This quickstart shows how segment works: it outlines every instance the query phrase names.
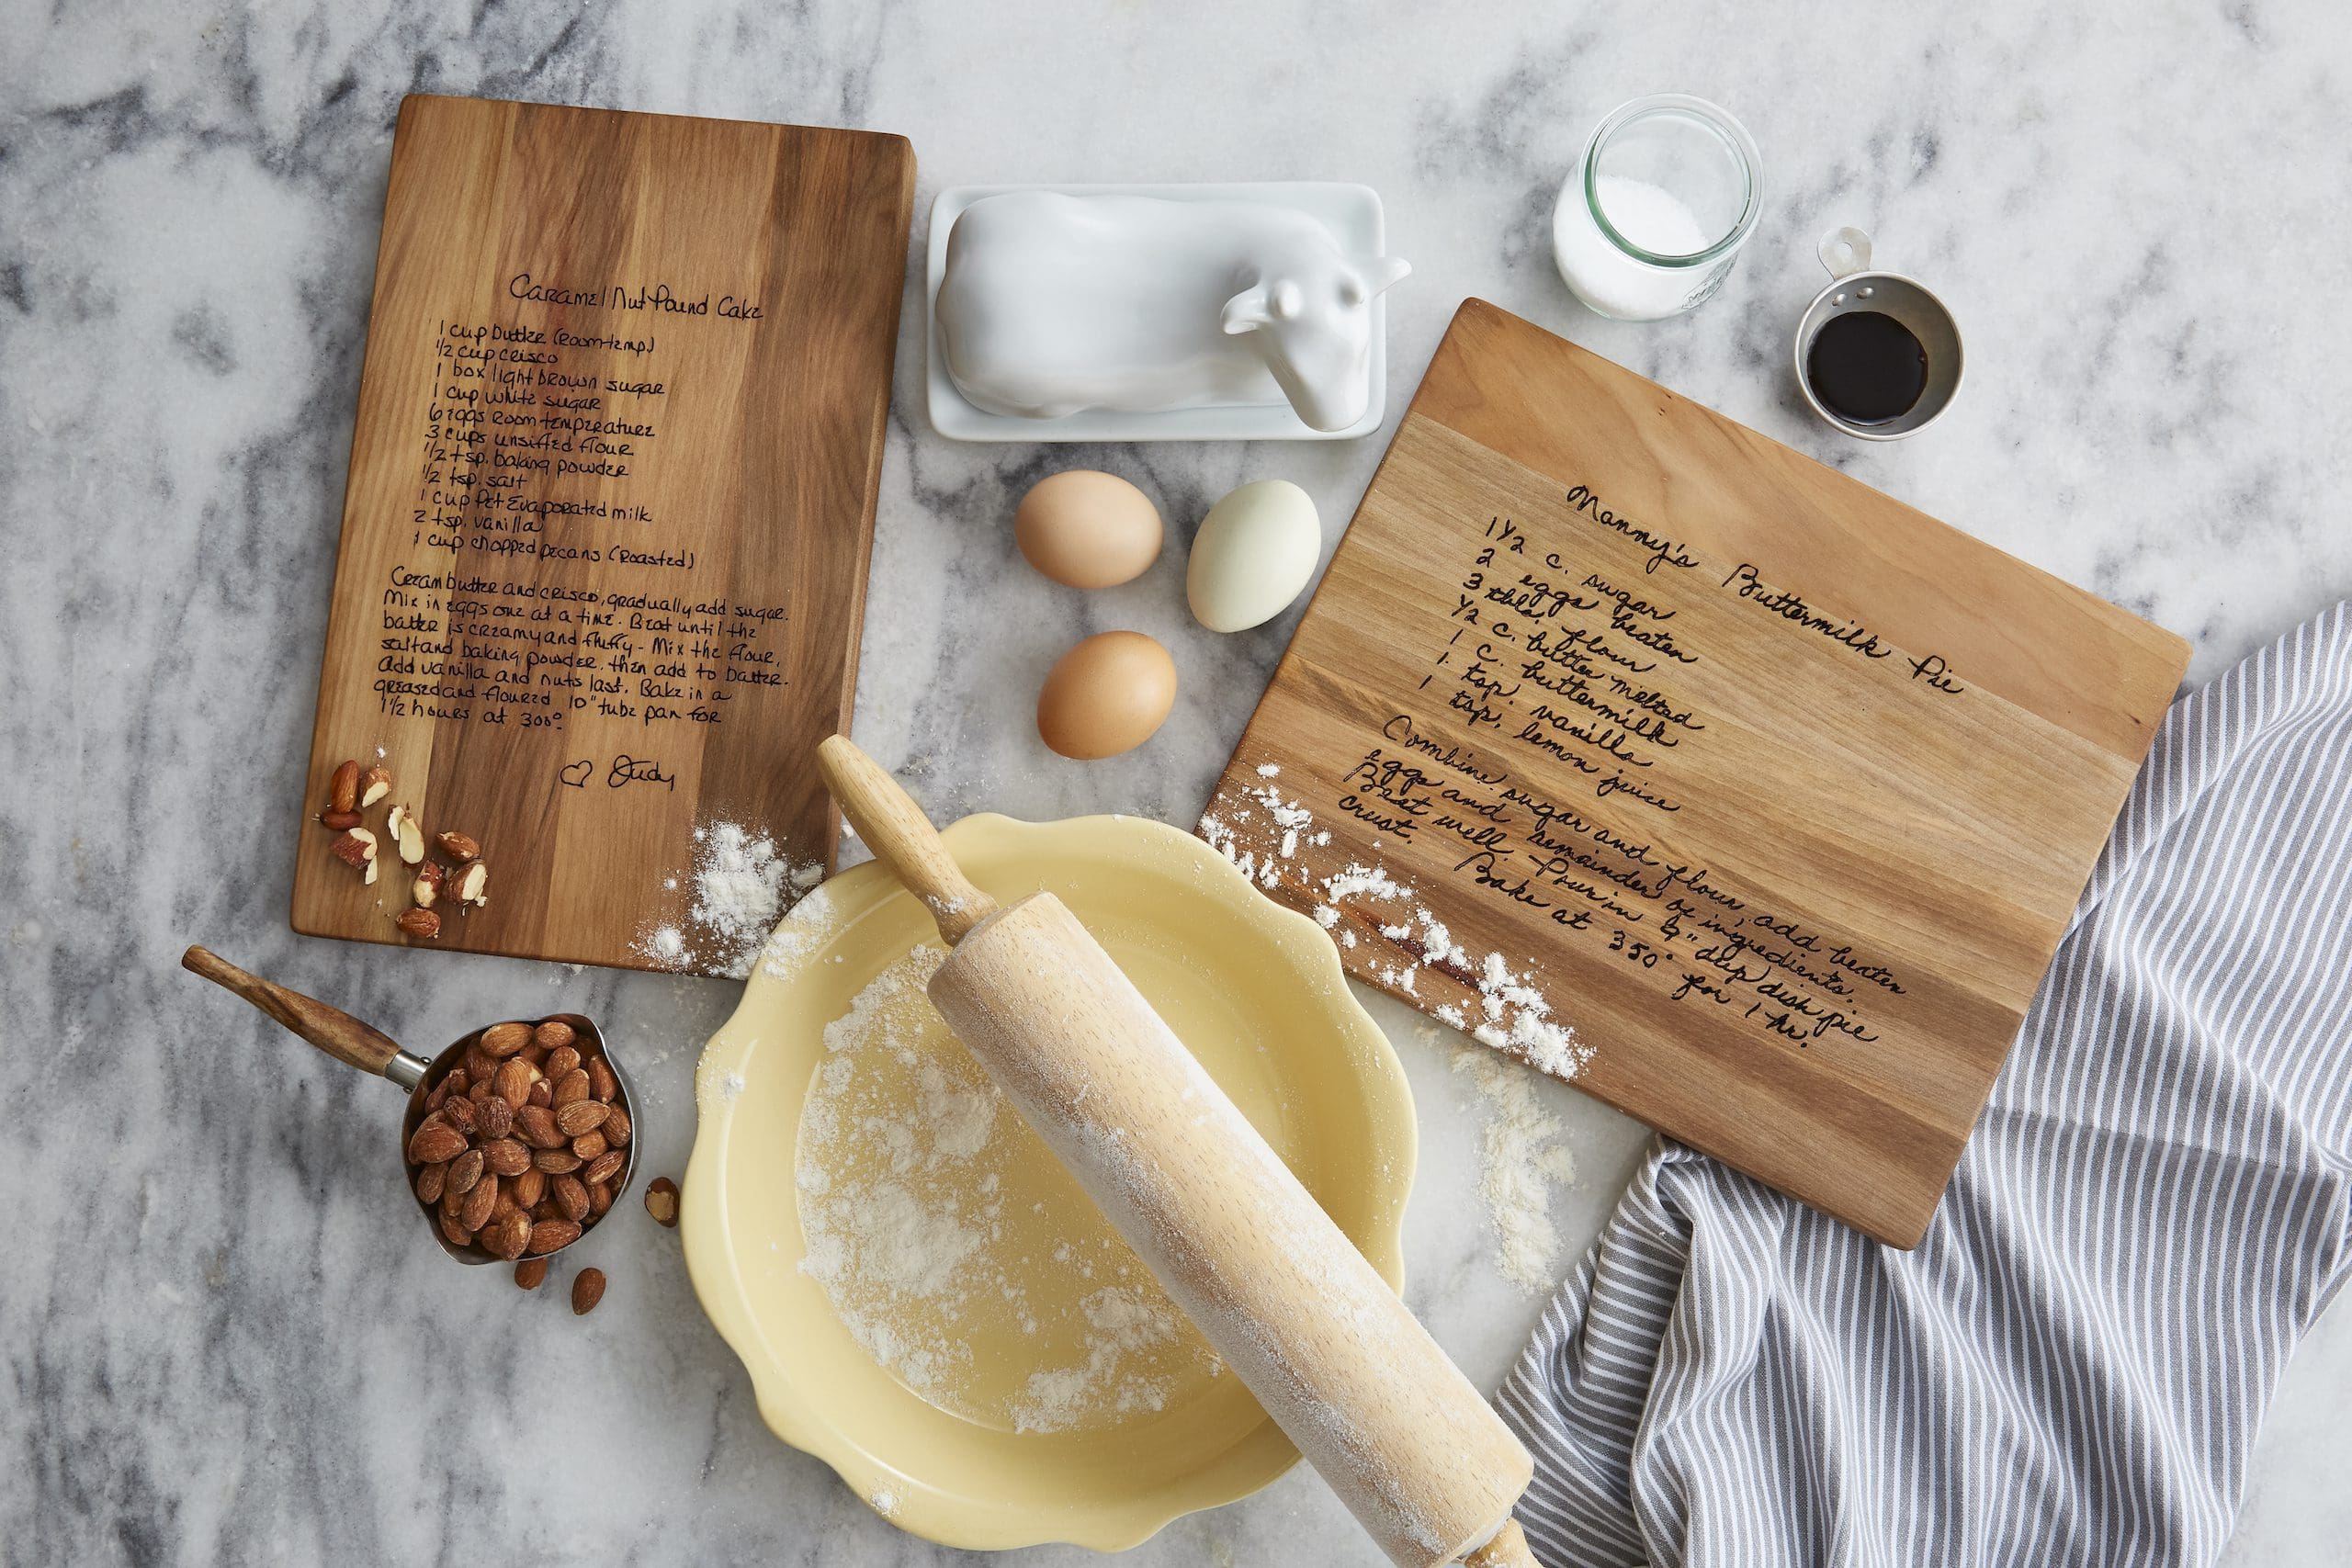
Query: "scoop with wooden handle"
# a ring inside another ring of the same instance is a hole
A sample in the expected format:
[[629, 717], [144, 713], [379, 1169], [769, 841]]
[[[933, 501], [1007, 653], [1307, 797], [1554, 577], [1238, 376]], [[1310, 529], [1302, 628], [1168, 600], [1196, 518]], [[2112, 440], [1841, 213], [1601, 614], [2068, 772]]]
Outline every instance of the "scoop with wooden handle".
[[888, 775], [844, 737], [822, 742], [819, 761], [826, 782], [859, 835], [926, 907], [953, 951], [929, 984], [932, 1003], [1277, 1423], [1396, 1563], [1423, 1568], [1464, 1558], [1482, 1568], [1534, 1567], [1510, 1510], [1532, 1476], [1527, 1450], [1066, 907], [1048, 892], [1001, 908], [964, 876], [924, 815]]

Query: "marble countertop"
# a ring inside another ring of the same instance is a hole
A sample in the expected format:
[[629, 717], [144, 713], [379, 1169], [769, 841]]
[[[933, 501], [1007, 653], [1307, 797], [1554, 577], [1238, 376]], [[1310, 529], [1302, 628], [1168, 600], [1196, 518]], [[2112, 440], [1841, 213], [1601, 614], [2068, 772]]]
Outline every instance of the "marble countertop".
[[[951, 1556], [899, 1533], [762, 1426], [741, 1371], [694, 1305], [671, 1235], [633, 1214], [592, 1318], [440, 1261], [381, 1169], [385, 1090], [304, 1049], [174, 967], [192, 939], [428, 1043], [494, 1014], [576, 1007], [606, 1020], [644, 1081], [647, 1173], [682, 1168], [692, 1135], [690, 1068], [735, 987], [296, 939], [284, 914], [393, 112], [410, 89], [894, 130], [912, 139], [928, 199], [961, 182], [1342, 178], [1374, 185], [1414, 276], [1391, 297], [1389, 412], [1401, 410], [1457, 300], [1479, 293], [2190, 637], [2199, 680], [2352, 589], [2352, 452], [2335, 434], [2352, 384], [2352, 220], [2338, 177], [2352, 28], [2330, 6], [2097, 6], [1882, 7], [1845, 27], [1804, 3], [1332, 8], [1292, 0], [1164, 7], [503, 4], [120, 3], [13, 9], [0, 66], [0, 978], [12, 1258], [0, 1270], [0, 1506], [9, 1562], [531, 1560], [924, 1563]], [[1079, 462], [1136, 477], [1184, 530], [1231, 484], [1282, 475], [1314, 493], [1333, 544], [1384, 442], [1065, 449], [946, 444], [924, 422], [912, 283], [882, 486], [855, 734], [945, 817], [984, 807], [1037, 818], [1114, 808], [1190, 823], [1295, 619], [1218, 639], [1186, 620], [1178, 549], [1130, 588], [1085, 598], [1044, 583], [1008, 547], [1011, 502], [1041, 472]], [[1583, 136], [1618, 101], [1664, 89], [1724, 103], [1755, 132], [1771, 186], [1763, 223], [1721, 297], [1685, 321], [1616, 326], [1577, 309], [1549, 265], [1548, 210]], [[1813, 423], [1787, 370], [1787, 334], [1819, 279], [1815, 237], [1845, 222], [1951, 301], [1968, 335], [1969, 385], [1940, 425], [1909, 443], [1863, 446]], [[1476, 1221], [1477, 1097], [1410, 1012], [1370, 998], [1411, 1074], [1424, 1154], [1408, 1230], [1412, 1303], [1482, 1385], [1499, 1378], [1541, 1304], [1500, 1276]], [[2352, 1529], [2352, 1319], [2340, 1311], [2306, 1345], [2255, 1455], [2233, 1563], [2332, 1563]], [[1186, 678], [1174, 719], [1144, 753], [1090, 766], [1044, 754], [1028, 720], [1037, 675], [1076, 635], [1115, 624], [1167, 639]], [[1176, 1524], [1134, 1555], [1152, 1563], [1374, 1561], [1320, 1483], [1297, 1472], [1252, 1501]], [[1610, 1206], [1647, 1135], [1549, 1082], [1582, 1173], [1556, 1212], [1574, 1257]], [[468, 1371], [460, 1333], [505, 1344], [492, 1371]]]

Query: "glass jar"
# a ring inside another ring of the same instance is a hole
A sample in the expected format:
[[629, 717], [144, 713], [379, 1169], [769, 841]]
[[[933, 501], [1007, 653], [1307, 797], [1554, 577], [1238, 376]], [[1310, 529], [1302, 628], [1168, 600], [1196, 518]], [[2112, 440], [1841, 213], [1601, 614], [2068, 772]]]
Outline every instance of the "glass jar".
[[1554, 217], [1555, 263], [1578, 300], [1599, 314], [1623, 321], [1659, 320], [1691, 310], [1713, 295], [1728, 274], [1761, 209], [1762, 183], [1757, 150], [1746, 130], [1723, 108], [1686, 95], [1657, 95], [1633, 100], [1611, 113], [1597, 128], [1562, 188]]

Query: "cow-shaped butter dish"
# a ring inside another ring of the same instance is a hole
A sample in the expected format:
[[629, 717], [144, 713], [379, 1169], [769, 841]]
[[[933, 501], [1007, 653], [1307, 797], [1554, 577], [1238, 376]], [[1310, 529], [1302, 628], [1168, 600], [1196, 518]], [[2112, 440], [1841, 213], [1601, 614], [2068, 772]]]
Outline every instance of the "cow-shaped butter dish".
[[933, 426], [951, 439], [1026, 441], [1348, 438], [1375, 432], [1385, 412], [1385, 291], [1409, 271], [1386, 252], [1380, 200], [1368, 187], [1347, 184], [1280, 183], [1225, 186], [956, 187], [933, 203], [929, 245], [928, 401]]

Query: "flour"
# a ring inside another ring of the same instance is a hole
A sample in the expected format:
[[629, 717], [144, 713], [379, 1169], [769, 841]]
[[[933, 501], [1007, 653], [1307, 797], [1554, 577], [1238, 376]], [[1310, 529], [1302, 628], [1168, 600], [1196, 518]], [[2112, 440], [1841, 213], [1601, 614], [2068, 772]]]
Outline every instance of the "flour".
[[[815, 887], [824, 875], [821, 863], [789, 861], [774, 838], [735, 822], [717, 822], [696, 828], [693, 835], [695, 850], [690, 877], [692, 899], [682, 921], [663, 922], [640, 934], [636, 950], [661, 967], [748, 978], [764, 940], [790, 904]], [[664, 893], [678, 893], [684, 874], [672, 874], [661, 879]]]
[[[945, 953], [924, 943], [885, 968], [823, 1032], [824, 1053], [801, 1115], [796, 1178], [806, 1247], [800, 1269], [820, 1283], [852, 1337], [900, 1382], [939, 1408], [1003, 1430], [1050, 1432], [1087, 1429], [1157, 1412], [1221, 1368], [1206, 1346], [930, 1007], [923, 990]], [[799, 961], [770, 951], [762, 966]]]
[[[1492, 1051], [1465, 1045], [1454, 1049], [1453, 1070], [1471, 1082], [1488, 1111], [1481, 1133], [1481, 1175], [1478, 1189], [1497, 1246], [1496, 1269], [1508, 1280], [1532, 1293], [1546, 1293], [1559, 1282], [1563, 1237], [1551, 1214], [1555, 1195], [1575, 1185], [1576, 1166], [1562, 1121], [1541, 1102], [1538, 1080], [1513, 1069]], [[1434, 1043], [1441, 1036], [1436, 1029], [1424, 1029], [1423, 1038]]]

